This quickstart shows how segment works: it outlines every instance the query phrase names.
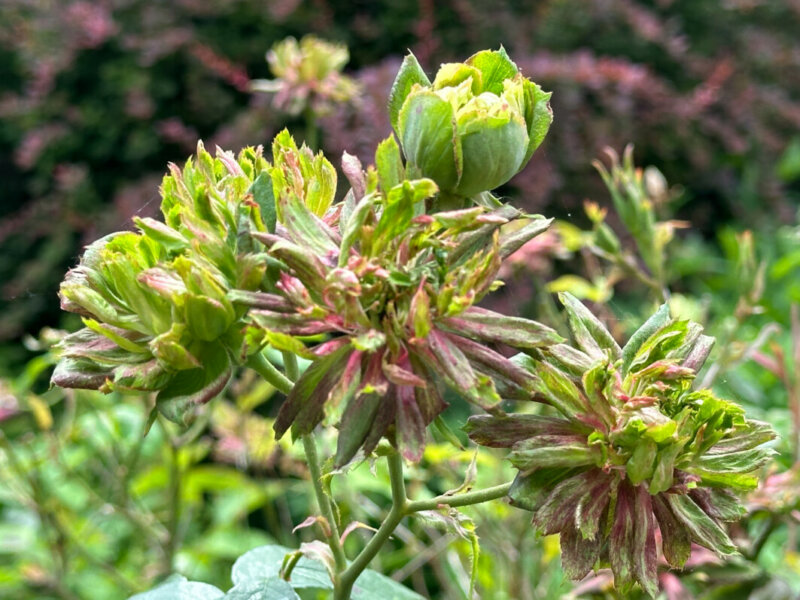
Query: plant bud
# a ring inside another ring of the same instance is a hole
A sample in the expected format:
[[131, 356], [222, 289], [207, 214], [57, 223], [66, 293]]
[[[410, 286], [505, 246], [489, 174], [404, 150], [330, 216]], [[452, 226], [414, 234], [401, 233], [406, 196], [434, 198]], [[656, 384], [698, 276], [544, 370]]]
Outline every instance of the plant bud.
[[485, 51], [475, 54], [464, 63], [443, 64], [433, 82], [429, 81], [413, 55], [407, 56], [395, 81], [390, 99], [390, 116], [409, 166], [416, 168], [420, 175], [433, 179], [443, 192], [468, 197], [493, 189], [507, 182], [524, 167], [543, 140], [553, 118], [549, 105], [550, 94], [520, 74], [518, 69], [502, 48], [498, 51]]

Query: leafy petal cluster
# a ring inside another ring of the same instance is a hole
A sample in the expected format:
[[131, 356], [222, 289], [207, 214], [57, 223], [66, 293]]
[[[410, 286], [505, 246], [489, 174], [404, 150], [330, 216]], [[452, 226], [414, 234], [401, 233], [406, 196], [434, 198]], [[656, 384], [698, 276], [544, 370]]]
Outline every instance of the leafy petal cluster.
[[689, 556], [692, 541], [725, 556], [737, 552], [722, 523], [739, 519], [744, 511], [735, 493], [754, 489], [758, 481], [755, 471], [768, 461], [773, 451], [762, 445], [776, 435], [768, 424], [746, 419], [742, 408], [714, 396], [710, 390], [691, 387], [713, 344], [697, 323], [671, 319], [666, 304], [637, 331], [622, 349], [603, 326], [575, 297], [561, 295], [578, 348], [559, 345], [521, 357], [518, 361], [537, 375], [539, 397], [557, 410], [558, 416], [531, 414], [472, 417], [467, 427], [471, 438], [482, 445], [511, 448], [510, 462], [520, 471], [509, 494], [514, 504], [534, 512], [533, 524], [546, 534], [561, 533], [563, 567], [571, 578], [582, 578], [597, 564], [610, 564], [619, 589], [637, 581], [652, 597], [657, 593], [656, 567], [657, 563], [656, 530], [660, 530], [663, 554], [669, 564], [680, 569]]
[[[546, 228], [549, 221], [538, 216], [526, 218], [510, 206], [491, 210], [481, 207], [426, 214], [426, 204], [439, 190], [431, 179], [407, 179], [397, 143], [390, 137], [379, 147], [376, 158], [377, 168], [366, 171], [350, 156], [344, 166], [353, 187], [344, 202], [326, 210], [316, 210], [305, 165], [311, 160], [307, 148], [298, 149], [287, 135], [275, 142], [273, 181], [279, 224], [275, 234], [254, 233], [268, 247], [270, 256], [281, 264], [276, 294], [243, 294], [239, 300], [253, 307], [248, 316], [263, 337], [255, 340], [314, 360], [288, 396], [274, 426], [279, 437], [290, 427], [295, 435], [310, 433], [328, 412], [340, 429], [336, 463], [347, 463], [361, 447], [368, 454], [385, 434], [393, 435], [407, 459], [419, 460], [424, 446], [426, 426], [445, 408], [437, 384], [440, 379], [483, 408], [492, 410], [504, 395], [522, 397], [530, 396], [535, 378], [484, 344], [501, 343], [534, 349], [564, 341], [550, 328], [531, 321], [509, 317], [473, 306], [498, 284], [496, 275], [503, 258]], [[324, 342], [307, 349], [305, 338], [328, 335]]]
[[268, 166], [259, 149], [247, 148], [237, 157], [219, 150], [215, 159], [199, 144], [196, 160], [189, 160], [182, 170], [173, 164], [161, 187], [164, 223], [150, 218], [135, 219], [139, 232], [119, 232], [101, 239], [88, 247], [79, 266], [69, 272], [59, 290], [63, 309], [80, 314], [86, 327], [66, 337], [60, 345], [61, 359], [52, 380], [60, 386], [123, 391], [159, 391], [158, 406], [167, 417], [184, 422], [191, 406], [203, 403], [221, 392], [231, 375], [231, 366], [243, 360], [242, 309], [235, 306], [227, 296], [231, 289], [258, 290], [266, 273], [265, 256], [260, 255], [250, 232], [266, 230], [270, 210], [261, 211], [258, 177]]
[[358, 87], [355, 81], [341, 73], [349, 58], [349, 52], [346, 45], [328, 42], [312, 35], [306, 35], [298, 42], [295, 38], [289, 37], [275, 44], [265, 57], [276, 80], [255, 80], [250, 84], [254, 91], [274, 93], [273, 102], [277, 108], [293, 115], [298, 115], [309, 106], [318, 115], [330, 112], [334, 105], [353, 100], [357, 95]]

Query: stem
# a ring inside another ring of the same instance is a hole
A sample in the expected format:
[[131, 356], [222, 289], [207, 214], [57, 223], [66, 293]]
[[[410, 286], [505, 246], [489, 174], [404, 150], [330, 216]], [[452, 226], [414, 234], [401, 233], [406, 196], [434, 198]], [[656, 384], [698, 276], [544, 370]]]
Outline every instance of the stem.
[[[169, 516], [167, 524], [168, 537], [167, 537], [165, 565], [168, 573], [172, 572], [174, 557], [179, 544], [178, 535], [178, 528], [180, 521], [182, 475], [179, 460], [179, 454], [180, 450], [175, 440], [170, 439], [169, 443], [171, 458], [169, 488]], [[165, 431], [169, 437], [169, 433], [165, 428]]]
[[[334, 557], [337, 574], [343, 572], [347, 565], [347, 560], [342, 547], [340, 539], [339, 529], [330, 499], [323, 486], [321, 478], [322, 476], [319, 459], [313, 434], [302, 435], [302, 439], [316, 497], [322, 516], [328, 521], [329, 527], [326, 537]], [[323, 530], [324, 536], [327, 531]]]
[[288, 379], [295, 382], [299, 379], [299, 371], [297, 357], [294, 353], [287, 351], [282, 351], [282, 355], [284, 363], [284, 370]]
[[403, 472], [402, 457], [397, 453], [393, 453], [387, 456], [392, 494], [392, 508], [377, 532], [346, 570], [341, 575], [339, 585], [335, 587], [334, 600], [349, 600], [353, 585], [358, 577], [377, 554], [407, 513], [408, 500], [406, 495]]
[[428, 510], [434, 510], [442, 506], [459, 507], [477, 504], [501, 498], [507, 495], [511, 487], [512, 481], [507, 483], [471, 492], [455, 495], [441, 495], [431, 499], [411, 502], [407, 504], [407, 514]]
[[286, 395], [290, 393], [293, 388], [293, 382], [279, 371], [274, 365], [272, 365], [262, 353], [258, 352], [249, 358], [246, 364], [264, 378], [269, 383], [279, 391]]
[[334, 600], [349, 600], [352, 587], [358, 577], [369, 564], [405, 517], [424, 510], [434, 510], [443, 506], [459, 507], [477, 504], [497, 499], [506, 496], [512, 484], [511, 482], [477, 491], [455, 495], [441, 495], [429, 500], [409, 501], [406, 494], [403, 472], [402, 457], [396, 452], [387, 456], [392, 494], [392, 507], [377, 532], [355, 559], [340, 576], [339, 585], [335, 586]]
[[303, 112], [304, 123], [305, 127], [305, 143], [311, 150], [316, 152], [318, 149], [318, 128], [316, 122], [316, 116], [313, 110], [310, 106], [307, 106]]

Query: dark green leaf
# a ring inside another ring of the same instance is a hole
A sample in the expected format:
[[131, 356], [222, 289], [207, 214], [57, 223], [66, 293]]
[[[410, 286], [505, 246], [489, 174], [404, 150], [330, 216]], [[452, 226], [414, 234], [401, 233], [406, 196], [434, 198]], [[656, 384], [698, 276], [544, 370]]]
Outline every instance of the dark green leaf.
[[300, 598], [289, 583], [277, 577], [272, 577], [259, 580], [254, 579], [245, 581], [231, 589], [224, 597], [224, 600], [300, 600]]

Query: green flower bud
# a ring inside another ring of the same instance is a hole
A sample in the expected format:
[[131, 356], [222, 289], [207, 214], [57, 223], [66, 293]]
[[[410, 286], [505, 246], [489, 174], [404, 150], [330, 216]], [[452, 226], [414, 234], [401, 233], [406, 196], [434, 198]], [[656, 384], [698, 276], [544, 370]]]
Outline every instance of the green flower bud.
[[432, 84], [427, 78], [413, 55], [407, 56], [395, 81], [390, 99], [390, 116], [409, 165], [417, 169], [421, 175], [433, 179], [442, 191], [462, 196], [472, 196], [504, 184], [523, 168], [544, 139], [552, 119], [549, 103], [550, 94], [520, 74], [518, 69], [502, 48], [498, 51], [485, 51], [475, 54], [464, 63], [442, 64]]

